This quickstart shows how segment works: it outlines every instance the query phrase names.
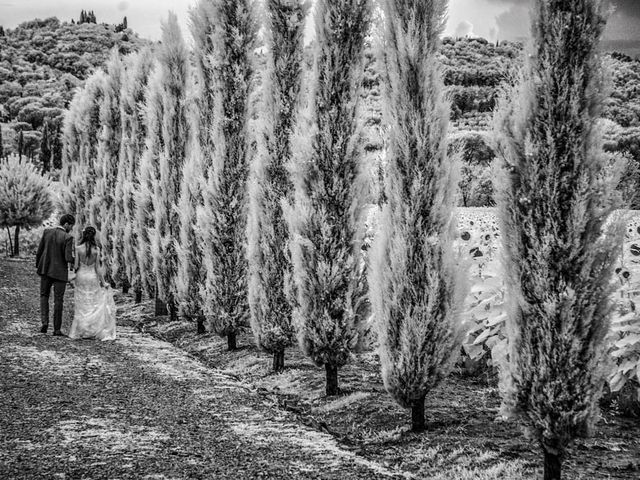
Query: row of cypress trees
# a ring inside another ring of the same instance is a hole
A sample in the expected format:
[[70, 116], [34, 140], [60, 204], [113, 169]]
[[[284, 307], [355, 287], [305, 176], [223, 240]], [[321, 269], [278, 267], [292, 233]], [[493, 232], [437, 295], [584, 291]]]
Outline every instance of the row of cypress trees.
[[[447, 0], [383, 0], [381, 57], [384, 83], [384, 121], [388, 131], [383, 209], [368, 263], [365, 259], [364, 215], [372, 201], [360, 146], [359, 97], [365, 39], [371, 29], [371, 0], [320, 0], [316, 1], [314, 67], [307, 78], [302, 65], [304, 26], [309, 7], [299, 0], [266, 0], [267, 62], [255, 121], [251, 102], [257, 73], [252, 58], [257, 42], [258, 26], [251, 1], [201, 0], [192, 12], [193, 70], [174, 15], [169, 16], [157, 54], [145, 50], [123, 60], [114, 54], [105, 71], [95, 74], [74, 99], [65, 125], [64, 180], [71, 193], [63, 197], [64, 208], [77, 214], [79, 226], [90, 221], [102, 230], [104, 259], [113, 281], [131, 284], [139, 300], [143, 291], [166, 303], [173, 318], [181, 314], [225, 337], [233, 350], [239, 328], [250, 321], [258, 345], [273, 355], [274, 371], [284, 368], [284, 351], [296, 337], [305, 353], [326, 371], [326, 393], [338, 393], [338, 372], [363, 340], [364, 328], [371, 313], [377, 328], [384, 385], [400, 404], [411, 408], [413, 430], [425, 429], [425, 396], [447, 375], [459, 349], [462, 327], [458, 315], [465, 291], [461, 268], [453, 252], [457, 160], [447, 156], [448, 109], [437, 52], [446, 16]], [[596, 126], [604, 91], [597, 47], [605, 22], [601, 0], [536, 0], [532, 48], [516, 102], [504, 102], [497, 117], [498, 150], [505, 167], [501, 206], [509, 289], [513, 303], [509, 319], [510, 359], [506, 378], [507, 402], [535, 432], [545, 455], [545, 478], [560, 478], [560, 465], [568, 443], [592, 423], [603, 382], [602, 360], [610, 310], [608, 285], [620, 240], [617, 222], [608, 221], [619, 200], [603, 157]]]

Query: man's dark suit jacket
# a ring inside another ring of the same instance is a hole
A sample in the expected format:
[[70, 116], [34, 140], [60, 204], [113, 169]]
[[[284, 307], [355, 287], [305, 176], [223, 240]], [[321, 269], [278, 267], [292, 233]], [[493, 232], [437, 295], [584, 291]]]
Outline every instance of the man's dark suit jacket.
[[38, 248], [36, 256], [36, 265], [38, 274], [47, 276], [60, 281], [68, 282], [68, 264], [74, 264], [73, 249], [73, 237], [61, 228], [50, 228], [45, 230]]

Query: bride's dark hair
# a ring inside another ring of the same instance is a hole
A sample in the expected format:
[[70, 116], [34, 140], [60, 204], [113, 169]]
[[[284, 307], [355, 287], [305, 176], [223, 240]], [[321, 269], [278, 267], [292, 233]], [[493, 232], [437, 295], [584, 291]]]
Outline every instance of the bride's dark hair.
[[88, 226], [83, 230], [81, 239], [79, 245], [86, 245], [86, 256], [90, 258], [91, 254], [92, 248], [97, 248], [96, 235], [96, 230], [93, 226]]

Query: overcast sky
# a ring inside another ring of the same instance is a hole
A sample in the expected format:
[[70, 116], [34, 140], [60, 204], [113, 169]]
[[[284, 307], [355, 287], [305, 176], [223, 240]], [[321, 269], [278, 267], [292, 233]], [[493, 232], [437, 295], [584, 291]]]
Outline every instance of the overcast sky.
[[[78, 19], [80, 9], [93, 10], [99, 22], [119, 23], [124, 15], [128, 16], [128, 25], [145, 38], [158, 39], [160, 34], [160, 21], [170, 9], [176, 13], [184, 28], [187, 28], [187, 12], [196, 0], [0, 0], [0, 25], [11, 28], [26, 20], [56, 16], [62, 20]], [[463, 36], [467, 34], [481, 36], [492, 40], [499, 39], [512, 39], [528, 35], [528, 11], [533, 0], [450, 0], [449, 22], [447, 28], [447, 34]], [[612, 15], [605, 37], [609, 39], [622, 40], [640, 40], [640, 0], [612, 0], [616, 9]]]

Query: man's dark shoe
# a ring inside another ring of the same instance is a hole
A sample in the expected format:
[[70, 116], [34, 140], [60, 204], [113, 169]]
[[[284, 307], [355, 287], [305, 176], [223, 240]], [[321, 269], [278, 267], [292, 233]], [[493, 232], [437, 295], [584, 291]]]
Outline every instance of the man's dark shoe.
[[46, 334], [48, 329], [48, 326], [44, 325], [43, 325], [40, 330], [40, 333], [42, 333]]
[[53, 332], [53, 336], [59, 336], [63, 337], [67, 335], [65, 335], [59, 330], [57, 330]]

